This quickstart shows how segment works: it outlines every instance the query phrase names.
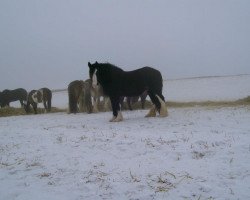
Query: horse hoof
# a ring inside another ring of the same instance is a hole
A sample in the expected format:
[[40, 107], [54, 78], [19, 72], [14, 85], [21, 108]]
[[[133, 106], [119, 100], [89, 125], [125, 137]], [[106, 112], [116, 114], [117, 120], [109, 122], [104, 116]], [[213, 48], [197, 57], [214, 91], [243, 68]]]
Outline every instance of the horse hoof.
[[113, 121], [117, 118], [114, 116], [108, 121], [111, 122], [115, 122]]
[[168, 111], [166, 107], [167, 106], [165, 106], [161, 108], [159, 115], [159, 117], [167, 117], [168, 115]]
[[145, 115], [146, 118], [151, 117], [156, 117], [156, 114], [152, 114], [148, 113], [149, 114]]
[[111, 122], [120, 122], [124, 120], [120, 119], [116, 118], [116, 119]]
[[118, 112], [118, 113], [117, 117], [113, 116], [113, 118], [109, 121], [112, 122], [118, 122], [123, 121], [123, 117], [121, 112]]
[[167, 117], [168, 115], [168, 113], [166, 112], [165, 113], [161, 113], [160, 112], [159, 117]]
[[154, 105], [149, 111], [147, 115], [144, 117], [156, 117], [156, 109]]

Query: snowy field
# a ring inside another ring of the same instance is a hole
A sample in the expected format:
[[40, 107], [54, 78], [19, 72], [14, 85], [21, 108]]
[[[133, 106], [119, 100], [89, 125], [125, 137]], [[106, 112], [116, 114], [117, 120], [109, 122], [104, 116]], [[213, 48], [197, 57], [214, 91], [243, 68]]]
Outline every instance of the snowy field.
[[[165, 118], [143, 118], [148, 110], [129, 111], [123, 112], [124, 121], [119, 123], [110, 123], [111, 112], [88, 114], [83, 113], [75, 114], [58, 113], [8, 117], [0, 117], [0, 200], [56, 200], [135, 199], [145, 200], [158, 199], [193, 199], [197, 200], [212, 199], [250, 199], [250, 106], [239, 106], [237, 107], [205, 107], [169, 108], [169, 116]], [[231, 100], [245, 97], [250, 95], [250, 76], [235, 76], [237, 77], [207, 78], [164, 81], [164, 93], [168, 101]], [[67, 106], [67, 92], [53, 95], [54, 106], [61, 107]]]

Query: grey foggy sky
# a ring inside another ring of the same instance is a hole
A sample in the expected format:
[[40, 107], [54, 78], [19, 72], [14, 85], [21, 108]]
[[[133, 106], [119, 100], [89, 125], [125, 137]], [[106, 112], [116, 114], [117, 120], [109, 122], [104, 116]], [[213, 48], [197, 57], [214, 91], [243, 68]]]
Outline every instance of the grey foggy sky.
[[162, 72], [164, 79], [198, 76], [243, 74], [250, 72], [250, 0], [126, 0], [122, 1], [114, 0], [26, 0], [0, 0], [0, 91], [7, 88], [12, 89], [23, 87], [28, 90], [41, 88], [46, 86], [52, 89], [65, 88], [72, 80], [88, 78], [87, 62], [110, 62], [126, 70], [132, 70], [146, 65], [157, 68]]

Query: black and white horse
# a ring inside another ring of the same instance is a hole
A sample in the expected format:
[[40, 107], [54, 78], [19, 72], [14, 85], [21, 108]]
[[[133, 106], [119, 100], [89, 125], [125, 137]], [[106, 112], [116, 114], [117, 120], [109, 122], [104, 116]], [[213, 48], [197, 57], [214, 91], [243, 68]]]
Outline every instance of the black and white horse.
[[24, 106], [25, 110], [27, 113], [30, 112], [30, 105], [32, 105], [33, 109], [35, 114], [37, 114], [37, 104], [39, 103], [43, 103], [45, 110], [45, 112], [47, 112], [51, 111], [51, 107], [52, 93], [50, 89], [46, 88], [42, 88], [38, 90], [34, 90], [30, 91], [28, 95], [26, 104]]
[[118, 67], [108, 63], [99, 63], [95, 62], [94, 64], [88, 63], [89, 69], [89, 74], [92, 81], [93, 87], [97, 87], [99, 83], [102, 86], [104, 94], [110, 97], [113, 112], [113, 116], [110, 122], [118, 122], [123, 120], [120, 107], [120, 98], [123, 96], [137, 96], [141, 94], [145, 91], [147, 92], [153, 104], [153, 105], [146, 117], [156, 117], [156, 111], [158, 111], [161, 117], [167, 117], [167, 110], [164, 97], [162, 93], [163, 82], [161, 74], [159, 71], [150, 67], [145, 67], [132, 71], [127, 72]]
[[10, 102], [19, 101], [20, 101], [21, 107], [23, 107], [23, 102], [26, 101], [27, 97], [27, 92], [26, 90], [22, 88], [17, 88], [19, 89], [11, 90], [7, 90], [7, 89], [1, 92], [0, 93], [0, 103], [1, 107], [8, 106], [9, 106]]

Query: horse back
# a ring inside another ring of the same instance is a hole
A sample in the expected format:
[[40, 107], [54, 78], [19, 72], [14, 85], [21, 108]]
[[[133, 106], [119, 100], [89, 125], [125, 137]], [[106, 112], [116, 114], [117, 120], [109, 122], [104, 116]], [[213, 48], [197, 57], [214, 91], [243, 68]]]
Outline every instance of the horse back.
[[121, 92], [127, 96], [134, 96], [141, 95], [143, 92], [148, 91], [161, 92], [162, 90], [163, 83], [162, 82], [162, 77], [161, 73], [157, 70], [153, 68], [149, 67], [144, 67], [139, 69], [131, 71], [125, 72], [124, 73], [120, 78], [120, 88]]
[[50, 101], [52, 97], [52, 91], [50, 89], [46, 88], [42, 88], [38, 90], [42, 93], [43, 100], [44, 99], [46, 101]]
[[79, 98], [79, 97], [82, 92], [84, 88], [84, 81], [80, 80], [74, 80], [76, 81], [72, 81], [68, 86], [68, 94], [75, 97], [75, 98]]
[[7, 89], [2, 92], [3, 99], [7, 102], [10, 102], [19, 100], [23, 101], [21, 100], [25, 100], [27, 99], [27, 95], [28, 95], [26, 90], [22, 88], [18, 88], [18, 89], [11, 90], [7, 90]]

